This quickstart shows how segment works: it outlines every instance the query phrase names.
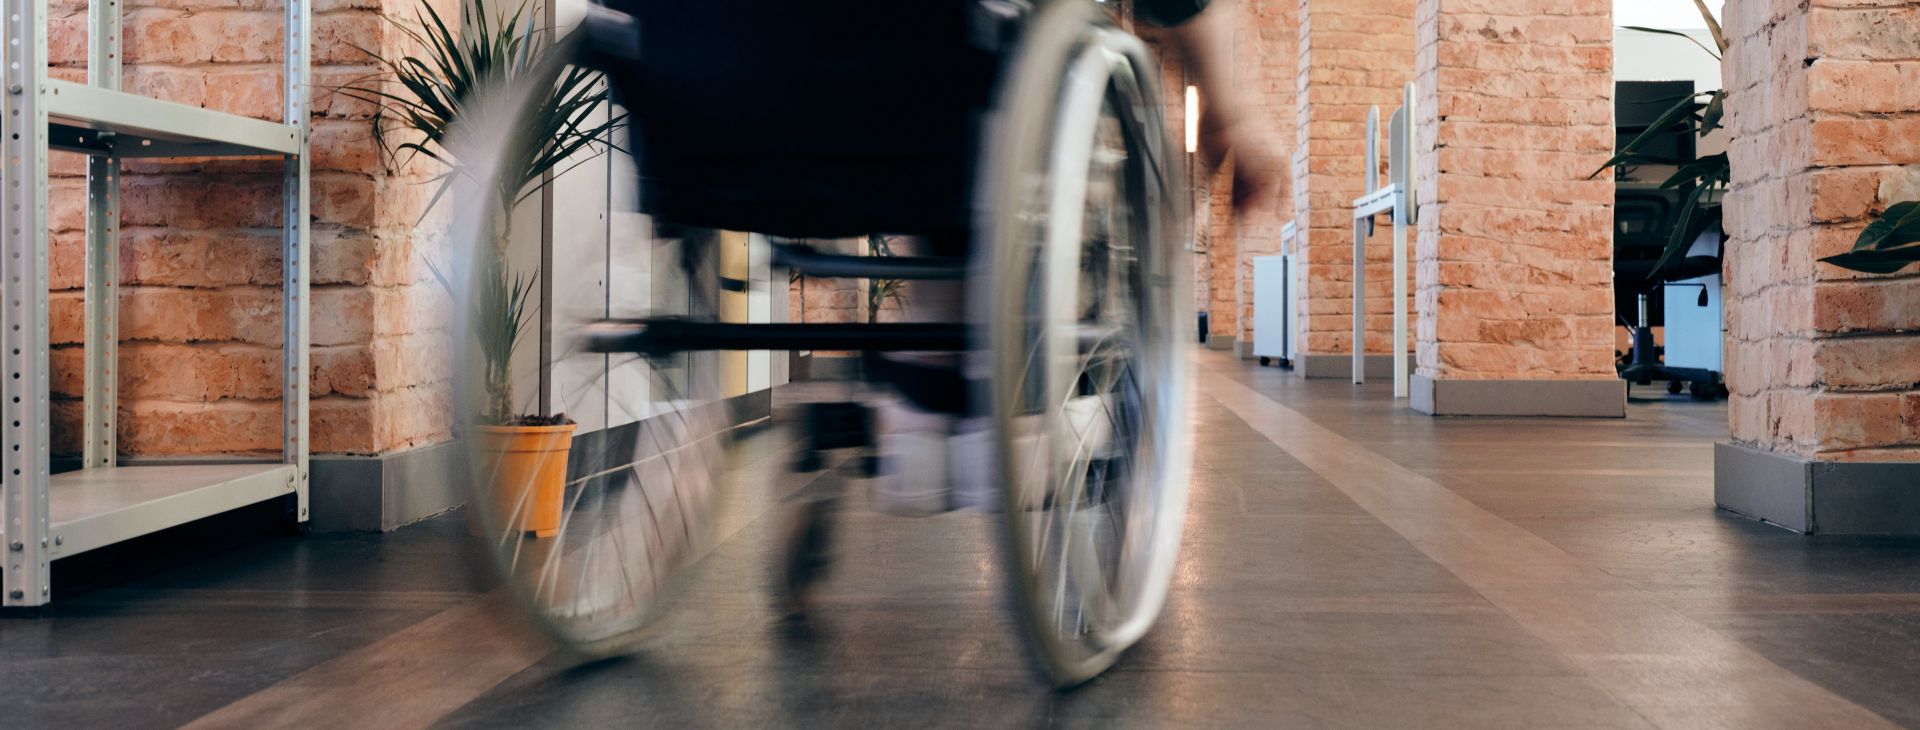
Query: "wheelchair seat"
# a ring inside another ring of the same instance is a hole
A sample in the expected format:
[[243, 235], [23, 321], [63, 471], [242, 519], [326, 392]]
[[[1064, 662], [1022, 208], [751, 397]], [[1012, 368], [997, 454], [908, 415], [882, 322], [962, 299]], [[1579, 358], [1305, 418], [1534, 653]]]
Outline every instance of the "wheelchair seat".
[[641, 211], [685, 225], [751, 231], [792, 238], [963, 231], [971, 225], [974, 170], [979, 153], [980, 119], [991, 95], [1000, 55], [981, 43], [981, 14], [972, 0], [825, 0], [803, 3], [730, 0], [675, 2], [616, 0], [609, 4], [637, 19], [639, 63], [607, 63], [605, 69], [616, 100], [630, 116], [640, 179]]

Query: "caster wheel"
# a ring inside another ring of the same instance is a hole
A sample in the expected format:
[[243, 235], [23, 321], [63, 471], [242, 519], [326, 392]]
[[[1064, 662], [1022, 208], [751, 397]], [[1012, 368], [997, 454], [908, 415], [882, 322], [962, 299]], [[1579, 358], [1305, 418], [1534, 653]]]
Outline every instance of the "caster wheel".
[[1270, 358], [1265, 356], [1258, 357], [1258, 364], [1263, 367], [1270, 365]]
[[1678, 380], [1672, 380], [1667, 385], [1667, 393], [1676, 395], [1681, 393], [1683, 389], [1683, 382]]
[[1690, 384], [1689, 393], [1694, 400], [1709, 401], [1716, 399], [1719, 395], [1719, 388], [1716, 384], [1700, 382]]
[[821, 470], [824, 465], [822, 456], [818, 451], [806, 450], [800, 453], [793, 466], [793, 471], [801, 473], [808, 473]]

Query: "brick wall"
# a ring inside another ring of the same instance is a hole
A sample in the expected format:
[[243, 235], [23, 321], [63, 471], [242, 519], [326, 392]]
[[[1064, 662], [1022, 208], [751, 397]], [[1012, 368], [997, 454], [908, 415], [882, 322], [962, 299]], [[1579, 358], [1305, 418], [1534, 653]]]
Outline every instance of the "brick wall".
[[[1194, 310], [1208, 312], [1211, 337], [1250, 340], [1252, 336], [1251, 256], [1279, 252], [1281, 227], [1292, 216], [1291, 203], [1278, 200], [1273, 211], [1253, 220], [1237, 220], [1231, 205], [1233, 161], [1229, 159], [1211, 168], [1194, 161], [1189, 179], [1174, 181], [1193, 206], [1191, 238], [1196, 252], [1192, 259]], [[1296, 0], [1216, 0], [1207, 12], [1229, 14], [1232, 29], [1231, 77], [1247, 114], [1255, 117], [1275, 149], [1287, 149], [1293, 136], [1297, 34]], [[1176, 53], [1155, 43], [1154, 52], [1160, 61], [1167, 127], [1175, 150], [1183, 152], [1186, 121], [1184, 102], [1185, 86], [1192, 82]]]
[[[863, 278], [835, 278], [803, 277], [788, 283], [788, 303], [791, 321], [811, 323], [835, 323], [866, 322], [868, 315], [868, 280]], [[815, 240], [807, 242], [822, 251], [847, 254], [863, 255], [867, 253], [867, 245], [864, 239], [841, 239], [837, 240]], [[900, 297], [883, 301], [879, 314], [879, 322], [901, 321], [903, 304], [910, 303], [916, 283], [908, 282]], [[893, 248], [897, 255], [911, 255], [910, 243], [897, 238]]]
[[[1305, 251], [1306, 303], [1301, 329], [1305, 354], [1351, 353], [1352, 279], [1351, 202], [1365, 191], [1365, 122], [1370, 106], [1381, 107], [1381, 150], [1386, 150], [1385, 120], [1401, 102], [1403, 85], [1412, 77], [1414, 58], [1414, 0], [1299, 0], [1296, 145], [1294, 179], [1296, 214]], [[1390, 352], [1392, 297], [1390, 236], [1375, 235], [1367, 247], [1365, 304], [1367, 316], [1365, 352]]]
[[[125, 162], [122, 186], [119, 440], [122, 453], [138, 456], [275, 452], [279, 446], [281, 165], [269, 160], [169, 160]], [[449, 431], [445, 372], [445, 310], [423, 262], [441, 230], [435, 219], [421, 223], [433, 171], [419, 163], [389, 167], [370, 135], [371, 107], [325, 90], [372, 72], [359, 48], [398, 52], [406, 41], [380, 15], [411, 16], [413, 5], [402, 0], [322, 0], [313, 9], [313, 170], [312, 448], [316, 452], [378, 453], [445, 440]], [[282, 5], [261, 0], [133, 0], [124, 7], [124, 90], [262, 119], [281, 119]], [[81, 360], [79, 348], [82, 179], [61, 179], [53, 190], [54, 276], [56, 444], [77, 451]], [[49, 33], [53, 61], [79, 66], [85, 46], [85, 5], [60, 5]], [[56, 170], [77, 173], [79, 165], [62, 161]]]
[[1920, 329], [1920, 280], [1912, 270], [1888, 276], [1860, 275], [1815, 261], [1846, 250], [1869, 217], [1896, 201], [1920, 199], [1920, 3], [1817, 0], [1808, 4], [1728, 3], [1725, 24], [1733, 48], [1724, 65], [1728, 88], [1733, 184], [1726, 201], [1729, 342], [1726, 356], [1733, 442], [1763, 450], [1829, 460], [1920, 461]]
[[1587, 178], [1611, 156], [1613, 145], [1611, 11], [1609, 0], [1571, 0], [1548, 9], [1527, 0], [1419, 0], [1420, 49], [1416, 83], [1419, 222], [1416, 248], [1417, 370], [1435, 379], [1550, 379], [1614, 377], [1611, 242], [1613, 184], [1609, 177]]
[[1237, 250], [1240, 238], [1232, 205], [1233, 160], [1228, 159], [1211, 168], [1200, 167], [1195, 215], [1200, 228], [1200, 245], [1205, 254], [1205, 269], [1195, 276], [1204, 275], [1204, 280], [1196, 282], [1197, 291], [1204, 292], [1206, 309], [1209, 313], [1209, 337], [1229, 341], [1240, 333], [1237, 300]]
[[[1239, 0], [1234, 50], [1236, 87], [1246, 95], [1247, 113], [1262, 122], [1264, 131], [1274, 136], [1272, 148], [1285, 155], [1295, 137], [1296, 67], [1299, 43], [1298, 0]], [[1235, 221], [1237, 235], [1233, 301], [1240, 339], [1250, 343], [1253, 337], [1252, 257], [1280, 253], [1282, 226], [1295, 215], [1291, 198], [1273, 201], [1268, 212]]]

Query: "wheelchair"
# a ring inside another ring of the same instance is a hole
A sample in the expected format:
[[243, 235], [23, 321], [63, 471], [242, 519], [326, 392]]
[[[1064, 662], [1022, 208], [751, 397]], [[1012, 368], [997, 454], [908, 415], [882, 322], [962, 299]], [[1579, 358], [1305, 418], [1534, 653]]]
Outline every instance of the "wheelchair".
[[[1057, 687], [1073, 686], [1100, 674], [1150, 629], [1168, 593], [1185, 516], [1189, 446], [1189, 374], [1178, 312], [1191, 302], [1189, 256], [1180, 244], [1186, 212], [1173, 186], [1181, 160], [1169, 148], [1154, 64], [1145, 45], [1092, 0], [1042, 0], [1032, 4], [988, 1], [1001, 58], [982, 114], [969, 204], [970, 249], [958, 255], [865, 257], [776, 244], [775, 261], [807, 276], [955, 281], [966, 290], [964, 322], [819, 324], [722, 322], [710, 292], [718, 278], [711, 237], [684, 231], [656, 237], [652, 286], [686, 294], [671, 311], [615, 320], [553, 316], [554, 353], [599, 352], [645, 381], [643, 412], [616, 473], [577, 475], [563, 490], [557, 530], [543, 536], [523, 530], [535, 489], [500, 491], [501, 457], [460, 438], [459, 478], [475, 486], [471, 506], [481, 551], [532, 623], [568, 651], [587, 658], [628, 652], [685, 592], [699, 565], [731, 535], [752, 525], [807, 476], [793, 470], [846, 468], [845, 449], [870, 445], [869, 419], [845, 404], [818, 404], [797, 416], [741, 428], [716, 380], [720, 353], [758, 350], [953, 353], [963, 364], [966, 409], [985, 419], [1003, 538], [1003, 567], [1034, 663]], [[472, 158], [459, 186], [468, 192], [494, 190], [506, 161], [541, 142], [521, 135], [533, 115], [555, 113], [544, 92], [588, 67], [603, 72], [614, 89], [645, 54], [633, 40], [646, 15], [596, 4], [581, 25], [557, 42], [566, 50], [514, 82], [476, 95], [458, 143]], [[456, 332], [468, 333], [480, 308], [512, 299], [486, 232], [502, 210], [468, 210], [456, 217], [449, 243]], [[501, 365], [480, 354], [486, 334], [454, 336], [454, 403], [463, 424], [488, 406], [482, 384]], [[742, 209], [718, 205], [689, 225], [799, 236]], [[788, 542], [775, 570], [803, 574], [820, 547], [818, 531], [800, 530]], [[911, 235], [912, 220], [856, 219], [848, 224]], [[636, 120], [648, 113], [630, 98], [621, 103]], [[672, 182], [642, 175], [643, 188]]]

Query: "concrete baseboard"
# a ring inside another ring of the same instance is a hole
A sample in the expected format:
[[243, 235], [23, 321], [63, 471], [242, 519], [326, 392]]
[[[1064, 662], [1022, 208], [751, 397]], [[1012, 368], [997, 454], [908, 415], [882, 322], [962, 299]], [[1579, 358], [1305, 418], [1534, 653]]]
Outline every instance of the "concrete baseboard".
[[1252, 342], [1244, 339], [1234, 341], [1232, 349], [1235, 358], [1241, 360], [1251, 360], [1255, 359]]
[[374, 456], [316, 455], [310, 458], [309, 529], [319, 532], [363, 531], [386, 532], [465, 504], [467, 494], [448, 478], [454, 471], [459, 451], [452, 442]]
[[1438, 380], [1415, 374], [1410, 383], [1410, 405], [1416, 411], [1438, 416], [1593, 417], [1620, 418], [1625, 416], [1626, 384], [1620, 380]]
[[[318, 532], [387, 532], [463, 505], [468, 500], [466, 490], [452, 482], [462, 453], [454, 441], [441, 444], [375, 456], [317, 455], [310, 460], [311, 481], [309, 530]], [[638, 460], [635, 450], [647, 420], [575, 435], [569, 454], [568, 467], [570, 478], [613, 473]], [[748, 424], [771, 416], [773, 391], [767, 389], [732, 398], [726, 404], [732, 424]]]
[[1237, 342], [1235, 338], [1228, 336], [1210, 334], [1207, 339], [1205, 345], [1208, 349], [1215, 350], [1232, 350], [1236, 348]]
[[[1298, 356], [1295, 361], [1293, 372], [1309, 379], [1352, 379], [1352, 355], [1342, 354], [1310, 354]], [[1371, 379], [1390, 379], [1393, 375], [1393, 356], [1389, 354], [1369, 354], [1364, 356], [1363, 368], [1365, 377]], [[1412, 368], [1412, 358], [1409, 354], [1407, 367]]]
[[1763, 451], [1731, 443], [1715, 444], [1715, 502], [1721, 509], [1804, 534], [1920, 536], [1920, 463], [1896, 462], [1828, 462]]

